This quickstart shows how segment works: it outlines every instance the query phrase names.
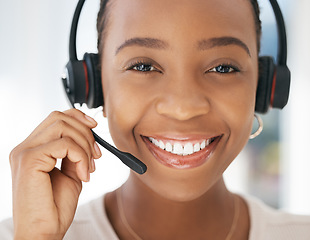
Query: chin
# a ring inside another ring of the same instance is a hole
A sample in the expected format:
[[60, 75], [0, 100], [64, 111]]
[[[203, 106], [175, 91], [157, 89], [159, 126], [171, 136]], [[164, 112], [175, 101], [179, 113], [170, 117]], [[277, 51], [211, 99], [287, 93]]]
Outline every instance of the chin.
[[176, 191], [172, 192], [166, 193], [162, 196], [171, 201], [180, 202], [188, 202], [193, 201], [201, 197], [206, 192], [202, 192], [186, 191]]
[[193, 189], [177, 188], [172, 189], [174, 190], [166, 189], [161, 189], [161, 191], [157, 191], [157, 193], [161, 195], [162, 197], [167, 199], [168, 200], [178, 202], [187, 202], [194, 201], [197, 199], [198, 199], [204, 195], [209, 190], [207, 189]]
[[196, 181], [190, 180], [192, 181], [176, 179], [174, 180], [168, 179], [170, 180], [165, 180], [162, 178], [163, 180], [159, 182], [153, 181], [144, 181], [147, 186], [151, 190], [157, 195], [163, 198], [171, 201], [182, 202], [186, 202], [193, 201], [199, 198], [208, 193], [211, 188], [212, 190], [216, 182], [208, 181], [207, 179], [201, 180], [201, 178]]

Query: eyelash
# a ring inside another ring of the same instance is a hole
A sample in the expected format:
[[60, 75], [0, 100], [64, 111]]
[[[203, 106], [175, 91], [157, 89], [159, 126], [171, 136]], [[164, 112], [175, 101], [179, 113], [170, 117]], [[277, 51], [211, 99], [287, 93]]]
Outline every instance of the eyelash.
[[[140, 60], [129, 64], [131, 65], [129, 65], [126, 69], [127, 70], [131, 70], [146, 74], [156, 71], [161, 73], [161, 71], [154, 67], [152, 63], [146, 61]], [[206, 73], [211, 73], [228, 74], [232, 74], [238, 72], [240, 72], [239, 68], [231, 64], [221, 64], [219, 65], [214, 67], [208, 70]], [[140, 67], [147, 67], [147, 69], [145, 70], [141, 70], [137, 69]], [[228, 70], [227, 72], [224, 70]]]
[[[232, 74], [238, 72], [240, 72], [239, 68], [237, 68], [237, 67], [230, 64], [221, 64], [219, 65], [214, 67], [207, 71], [207, 73], [209, 72], [213, 73], [211, 72], [222, 74]], [[226, 70], [228, 69], [227, 73], [226, 71], [225, 73], [225, 68]], [[222, 69], [224, 72], [221, 72]], [[221, 69], [218, 69], [219, 68]]]
[[[160, 72], [161, 72], [161, 71], [154, 67], [152, 63], [151, 62], [147, 62], [142, 60], [141, 60], [131, 63], [130, 64], [126, 69], [127, 70], [131, 70], [143, 73], [145, 74], [150, 73], [155, 71]], [[145, 70], [138, 70], [139, 67], [147, 67], [147, 69]]]

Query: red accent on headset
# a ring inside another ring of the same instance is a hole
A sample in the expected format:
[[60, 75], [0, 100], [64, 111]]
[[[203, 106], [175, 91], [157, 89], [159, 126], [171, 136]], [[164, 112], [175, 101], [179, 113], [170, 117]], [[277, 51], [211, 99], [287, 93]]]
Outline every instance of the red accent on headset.
[[86, 100], [88, 99], [89, 89], [89, 82], [88, 75], [87, 66], [84, 60], [83, 63], [83, 64], [85, 76], [86, 83], [85, 81], [86, 85]]
[[276, 77], [277, 73], [276, 75], [276, 69], [274, 72], [272, 86], [271, 96], [270, 100], [270, 104], [271, 108], [273, 106], [274, 98], [276, 83], [276, 79], [277, 81]]

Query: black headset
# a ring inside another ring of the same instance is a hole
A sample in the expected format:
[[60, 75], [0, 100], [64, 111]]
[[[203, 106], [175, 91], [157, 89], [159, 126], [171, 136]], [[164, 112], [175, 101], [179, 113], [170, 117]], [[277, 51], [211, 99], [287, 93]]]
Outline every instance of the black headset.
[[[72, 106], [77, 103], [81, 104], [86, 103], [89, 108], [95, 108], [103, 105], [103, 97], [101, 81], [101, 75], [99, 58], [98, 54], [90, 53], [85, 53], [82, 60], [77, 60], [76, 45], [76, 40], [77, 28], [80, 15], [85, 0], [79, 0], [73, 17], [70, 34], [69, 45], [69, 61], [66, 66], [66, 74], [62, 78], [63, 84], [68, 98]], [[286, 64], [287, 60], [287, 46], [286, 31], [283, 16], [279, 6], [276, 0], [269, 0], [271, 4], [276, 19], [278, 34], [278, 50], [277, 63], [274, 63], [273, 57], [267, 56], [259, 57], [259, 77], [256, 96], [255, 112], [259, 113], [265, 113], [271, 108], [283, 109], [288, 102], [290, 83], [290, 72]], [[93, 132], [96, 141], [101, 145], [121, 159], [125, 164], [135, 171], [142, 174], [146, 171], [146, 166], [139, 160], [130, 154], [122, 152], [117, 149], [106, 142]], [[105, 7], [106, 2], [100, 7]]]
[[290, 82], [290, 71], [287, 65], [287, 45], [286, 30], [284, 21], [282, 13], [278, 4], [276, 0], [269, 0], [273, 10], [275, 17], [277, 25], [278, 37], [278, 45], [277, 62], [275, 65], [273, 58], [269, 56], [263, 56], [259, 57], [259, 76], [256, 97], [255, 111], [258, 113], [266, 113], [270, 107], [273, 108], [283, 109], [286, 105], [288, 101], [289, 96]]

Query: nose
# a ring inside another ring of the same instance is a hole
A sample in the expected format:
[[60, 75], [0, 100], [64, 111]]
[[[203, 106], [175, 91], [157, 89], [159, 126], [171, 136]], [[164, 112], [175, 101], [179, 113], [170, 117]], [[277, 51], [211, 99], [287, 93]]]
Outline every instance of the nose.
[[200, 86], [196, 83], [190, 84], [186, 84], [178, 82], [177, 84], [170, 84], [170, 86], [166, 86], [163, 90], [160, 97], [156, 103], [156, 109], [157, 113], [165, 116], [171, 118], [182, 121], [189, 120], [193, 118], [207, 114], [210, 110], [210, 103], [206, 94]]

